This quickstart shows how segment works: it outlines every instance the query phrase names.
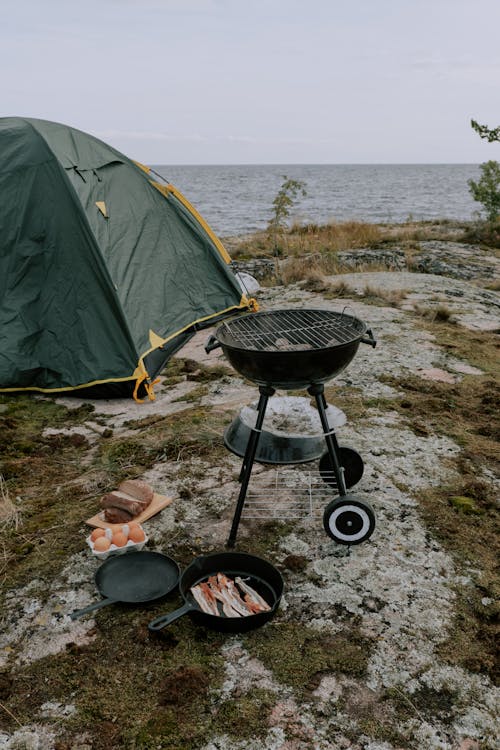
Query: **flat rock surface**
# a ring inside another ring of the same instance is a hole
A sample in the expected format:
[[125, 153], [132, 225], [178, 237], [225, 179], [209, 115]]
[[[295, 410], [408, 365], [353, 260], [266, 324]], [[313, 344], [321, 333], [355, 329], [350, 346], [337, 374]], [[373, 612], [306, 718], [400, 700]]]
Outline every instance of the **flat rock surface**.
[[[265, 739], [234, 741], [224, 735], [207, 738], [203, 750], [338, 750], [403, 750], [398, 743], [371, 737], [368, 731], [352, 740], [362, 709], [388, 689], [405, 691], [410, 696], [423, 689], [448, 690], [455, 695], [455, 710], [447, 717], [426, 718], [416, 709], [400, 722], [400, 731], [410, 731], [415, 744], [423, 750], [496, 750], [499, 746], [499, 692], [486, 677], [440, 662], [436, 652], [453, 617], [457, 586], [468, 586], [470, 574], [458, 570], [450, 556], [424, 526], [415, 497], [449, 479], [456, 471], [450, 461], [461, 449], [449, 438], [433, 434], [418, 436], [405, 426], [397, 412], [372, 406], [358, 423], [347, 422], [338, 428], [339, 440], [360, 452], [366, 468], [355, 493], [373, 505], [378, 520], [371, 540], [350, 549], [334, 543], [323, 531], [321, 515], [329, 496], [325, 483], [312, 508], [294, 521], [293, 527], [281, 537], [277, 557], [297, 556], [306, 567], [286, 590], [281, 607], [288, 621], [304, 623], [320, 635], [344, 630], [346, 618], [356, 618], [361, 632], [374, 643], [365, 677], [357, 679], [324, 674], [308, 700], [299, 701], [285, 685], [279, 683], [265, 664], [250, 655], [237, 635], [227, 639], [220, 648], [225, 660], [225, 681], [217, 697], [225, 700], [255, 688], [265, 688], [277, 696], [271, 724]], [[335, 381], [340, 386], [358, 389], [369, 398], [395, 398], [399, 392], [381, 377], [415, 375], [448, 383], [482, 372], [441, 348], [430, 332], [419, 325], [415, 307], [446, 304], [457, 325], [457, 337], [462, 329], [500, 331], [500, 295], [468, 281], [430, 273], [388, 272], [348, 273], [329, 279], [333, 282], [343, 281], [353, 289], [352, 297], [327, 300], [296, 285], [262, 289], [258, 297], [262, 308], [317, 307], [346, 311], [367, 321], [377, 339], [377, 347], [360, 346], [354, 361]], [[96, 600], [93, 578], [95, 562], [84, 548], [82, 532], [82, 551], [71, 558], [44, 601], [34, 594], [36, 583], [9, 593], [3, 618], [11, 624], [0, 634], [0, 667], [13, 659], [19, 665], [62, 651], [68, 643], [87, 644], [95, 637], [95, 619], [70, 620], [68, 612]], [[205, 465], [202, 458], [160, 463], [143, 475], [159, 493], [175, 497], [173, 504], [146, 523], [154, 547], [181, 532], [195, 539], [203, 550], [224, 547], [239, 487], [237, 476], [242, 460], [229, 453], [218, 466]], [[138, 404], [131, 400], [95, 401], [93, 419], [83, 426], [90, 440], [101, 429], [94, 420], [101, 414], [115, 434], [128, 434], [127, 421], [178, 413], [190, 407], [188, 396], [198, 384], [187, 381], [173, 386], [157, 386], [155, 401]], [[211, 382], [201, 402], [227, 414], [227, 421], [256, 400], [257, 388], [235, 374]], [[286, 504], [291, 486], [294, 494], [305, 491], [315, 467], [299, 467], [290, 481], [276, 479], [275, 468], [256, 465], [251, 482], [258, 488], [274, 483], [265, 520], [273, 516], [273, 506]], [[33, 725], [0, 735], [0, 748], [54, 748], [55, 738], [39, 718]], [[225, 361], [220, 350], [207, 355], [203, 347], [210, 330], [196, 335], [177, 356], [192, 358], [209, 367]], [[400, 308], [367, 302], [360, 296], [367, 287], [406, 292]], [[239, 533], [246, 540], [259, 533], [259, 520], [244, 514]], [[72, 706], [46, 705], [46, 716], [58, 711], [61, 721], [72, 713]], [[87, 400], [62, 397], [61, 402], [74, 409]]]

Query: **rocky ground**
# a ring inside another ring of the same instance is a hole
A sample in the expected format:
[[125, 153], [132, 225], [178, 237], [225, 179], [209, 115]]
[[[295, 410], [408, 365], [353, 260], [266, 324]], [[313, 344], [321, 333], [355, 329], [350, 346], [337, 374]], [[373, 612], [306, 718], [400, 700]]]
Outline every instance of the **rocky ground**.
[[[421, 272], [398, 270], [347, 273], [324, 281], [345, 286], [341, 300], [297, 285], [262, 288], [257, 295], [261, 308], [306, 307], [346, 310], [367, 322], [378, 340], [376, 349], [362, 345], [350, 366], [330, 385], [327, 401], [348, 415], [337, 431], [340, 443], [354, 447], [364, 459], [364, 474], [354, 491], [373, 506], [378, 521], [371, 539], [351, 548], [336, 544], [324, 532], [320, 515], [330, 497], [327, 485], [315, 496], [312, 512], [308, 512], [306, 486], [317, 467], [311, 463], [295, 466], [285, 480], [275, 467], [257, 465], [250, 486], [262, 490], [284, 481], [284, 489], [270, 491], [266, 523], [244, 514], [238, 537], [244, 547], [270, 558], [284, 572], [285, 592], [277, 618], [253, 635], [224, 637], [216, 646], [223, 663], [223, 678], [209, 695], [213, 706], [239, 701], [246, 695], [266, 696], [258, 736], [226, 734], [220, 728], [195, 745], [203, 750], [338, 750], [494, 750], [500, 747], [499, 691], [485, 670], [472, 670], [443, 656], [442, 645], [449, 640], [458, 600], [474, 586], [480, 573], [468, 560], [461, 561], [433, 530], [422, 510], [421, 498], [459, 479], [458, 458], [464, 446], [424, 422], [417, 431], [395, 405], [405, 396], [403, 383], [410, 377], [452, 388], [468, 379], [484, 378], [484, 370], [461, 349], [443, 346], [423, 312], [445, 308], [459, 338], [466, 332], [486, 332], [493, 337], [500, 333], [499, 294], [486, 287], [498, 271], [498, 260], [489, 252], [428, 242], [416, 260]], [[96, 566], [83, 540], [88, 530], [81, 522], [81, 546], [43, 595], [36, 580], [8, 592], [2, 616], [0, 667], [22, 667], [70, 648], [91, 647], [99, 632], [99, 614], [71, 622], [67, 612], [96, 600], [93, 576]], [[176, 539], [188, 539], [199, 551], [224, 548], [239, 486], [237, 480], [241, 459], [227, 450], [216, 464], [180, 451], [154, 465], [142, 476], [160, 493], [173, 497], [172, 505], [145, 523], [152, 549], [168, 550]], [[137, 405], [132, 400], [94, 401], [95, 411], [77, 430], [93, 445], [106, 429], [124, 437], [134, 432], [129, 421], [183, 413], [191, 407], [198, 385], [194, 379], [158, 385], [155, 401]], [[32, 722], [10, 722], [0, 737], [0, 748], [85, 749], [96, 747], [84, 732], [59, 745], [62, 729], [77, 710], [75, 697], [68, 693], [65, 701], [49, 700], [33, 711]], [[256, 387], [229, 371], [210, 381], [196, 402], [223, 416], [226, 424], [256, 399]], [[219, 349], [207, 356], [203, 346], [209, 332], [197, 335], [179, 355], [208, 368], [227, 364]], [[304, 513], [282, 521], [291, 487], [293, 497], [304, 494]], [[497, 492], [499, 481], [487, 459], [479, 469], [480, 480]], [[280, 509], [273, 538], [266, 542], [269, 522], [277, 503]], [[109, 747], [182, 747], [157, 740], [158, 744], [113, 744]], [[284, 652], [294, 642], [299, 656], [289, 666]], [[316, 658], [316, 644], [323, 644], [315, 668], [305, 669], [306, 660]], [[74, 410], [86, 401], [62, 398], [60, 402]], [[352, 409], [352, 393], [361, 399], [362, 411]], [[485, 593], [481, 607], [491, 608], [492, 597]], [[349, 666], [332, 663], [346, 653]], [[393, 265], [397, 270], [399, 254], [392, 249]]]

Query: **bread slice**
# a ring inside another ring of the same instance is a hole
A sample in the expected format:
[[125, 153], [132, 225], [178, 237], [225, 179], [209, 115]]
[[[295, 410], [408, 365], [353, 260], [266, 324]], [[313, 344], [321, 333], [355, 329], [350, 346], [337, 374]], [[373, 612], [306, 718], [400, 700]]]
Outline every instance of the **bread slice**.
[[121, 491], [116, 490], [103, 496], [100, 502], [101, 507], [106, 509], [112, 507], [124, 510], [131, 514], [132, 518], [138, 515], [148, 506], [139, 500]]
[[104, 517], [107, 522], [115, 524], [118, 523], [127, 523], [133, 520], [134, 516], [133, 516], [127, 511], [123, 509], [115, 507], [104, 508]]
[[125, 480], [119, 485], [118, 489], [104, 495], [100, 501], [101, 508], [104, 508], [104, 518], [110, 523], [126, 523], [142, 513], [150, 504], [153, 498], [154, 494], [153, 490], [147, 483], [140, 480]]
[[118, 491], [130, 496], [143, 503], [144, 509], [149, 506], [149, 505], [153, 499], [154, 492], [150, 485], [141, 480], [136, 480], [130, 479], [122, 482], [118, 487]]

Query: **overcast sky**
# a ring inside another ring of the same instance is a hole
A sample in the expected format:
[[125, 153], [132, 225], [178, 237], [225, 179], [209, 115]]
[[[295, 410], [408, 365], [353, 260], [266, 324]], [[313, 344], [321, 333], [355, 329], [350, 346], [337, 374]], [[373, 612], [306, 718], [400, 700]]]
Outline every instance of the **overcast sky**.
[[491, 127], [500, 125], [500, 0], [0, 0], [0, 99], [3, 116], [24, 116], [59, 121], [93, 134], [130, 156], [149, 164], [328, 163], [474, 163], [500, 158], [500, 145], [485, 143], [470, 127], [471, 117]]

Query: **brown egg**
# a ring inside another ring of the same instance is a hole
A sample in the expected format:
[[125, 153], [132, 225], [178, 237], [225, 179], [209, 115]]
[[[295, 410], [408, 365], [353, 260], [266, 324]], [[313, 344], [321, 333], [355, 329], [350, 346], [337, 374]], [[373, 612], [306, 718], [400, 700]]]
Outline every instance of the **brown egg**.
[[113, 534], [112, 540], [112, 544], [113, 544], [118, 547], [122, 547], [126, 545], [128, 540], [126, 536], [124, 535], [122, 531], [118, 531]]
[[145, 533], [140, 525], [136, 524], [129, 529], [129, 539], [135, 543], [141, 542], [145, 540]]
[[105, 535], [105, 530], [101, 528], [95, 528], [92, 532], [90, 536], [91, 541], [94, 542], [100, 537], [106, 536]]
[[111, 544], [110, 540], [104, 535], [97, 538], [94, 543], [94, 548], [93, 548], [95, 552], [102, 552], [106, 551], [110, 548]]

